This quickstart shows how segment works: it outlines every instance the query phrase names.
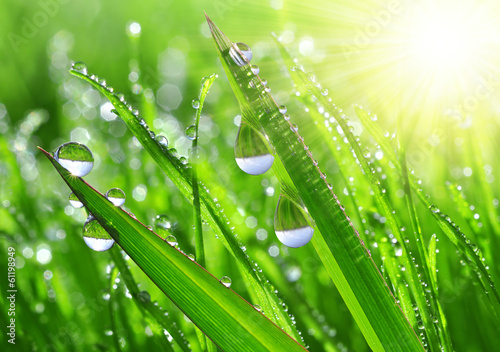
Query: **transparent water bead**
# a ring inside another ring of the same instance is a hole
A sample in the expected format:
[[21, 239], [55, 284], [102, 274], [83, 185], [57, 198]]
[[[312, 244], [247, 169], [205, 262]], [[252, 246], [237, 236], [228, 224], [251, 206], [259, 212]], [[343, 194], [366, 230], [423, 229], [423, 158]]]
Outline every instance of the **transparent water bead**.
[[96, 251], [104, 251], [108, 250], [112, 247], [115, 242], [114, 240], [106, 231], [95, 218], [89, 217], [85, 223], [84, 228], [83, 234], [83, 238], [88, 247]]
[[310, 226], [305, 213], [303, 209], [299, 207], [293, 202], [283, 195], [280, 195], [276, 209], [274, 221], [275, 232], [280, 242], [289, 247], [296, 248], [303, 246], [309, 242], [313, 235], [314, 229]]
[[110, 201], [116, 206], [122, 206], [125, 202], [126, 197], [124, 192], [121, 189], [117, 188], [112, 188], [106, 192], [106, 198]]
[[71, 205], [75, 208], [79, 208], [83, 207], [83, 203], [81, 202], [80, 201], [74, 193], [71, 193], [69, 196], [69, 201], [70, 205]]
[[231, 285], [231, 279], [227, 276], [223, 276], [220, 280], [221, 283], [225, 286], [229, 288]]
[[192, 100], [192, 106], [194, 109], [198, 109], [200, 106], [200, 101], [196, 99], [194, 100]]
[[242, 122], [239, 129], [235, 144], [235, 159], [240, 169], [250, 175], [259, 175], [264, 173], [270, 169], [274, 161], [274, 157], [270, 153], [266, 143], [262, 136], [256, 131], [245, 123]]
[[254, 75], [258, 75], [260, 71], [260, 68], [256, 65], [251, 65], [250, 68], [251, 70]]
[[166, 137], [162, 135], [158, 135], [156, 138], [156, 140], [162, 147], [167, 148], [168, 146], [168, 141], [167, 137]]
[[175, 236], [171, 235], [168, 235], [165, 239], [166, 242], [172, 246], [176, 246], [178, 243], [178, 242]]
[[229, 54], [233, 61], [239, 66], [243, 66], [248, 64], [251, 60], [253, 55], [251, 50], [249, 46], [243, 43], [233, 43], [229, 50]]
[[286, 106], [282, 105], [280, 106], [279, 107], [279, 112], [282, 114], [286, 114], [287, 110]]
[[173, 225], [172, 224], [169, 218], [165, 215], [158, 215], [155, 220], [155, 225], [156, 231], [158, 235], [166, 240], [169, 235], [171, 235], [170, 231], [171, 231]]
[[187, 127], [185, 131], [186, 135], [189, 140], [194, 140], [196, 137], [196, 126], [194, 125], [190, 125], [192, 126]]
[[86, 175], [92, 170], [94, 159], [92, 154], [88, 147], [82, 144], [75, 142], [69, 142], [62, 145], [55, 151], [54, 155], [54, 159], [62, 166], [72, 174], [79, 177], [82, 177]]
[[88, 70], [86, 64], [82, 62], [76, 62], [72, 64], [71, 70], [72, 70], [79, 73], [84, 74], [82, 75], [86, 75], [88, 74]]

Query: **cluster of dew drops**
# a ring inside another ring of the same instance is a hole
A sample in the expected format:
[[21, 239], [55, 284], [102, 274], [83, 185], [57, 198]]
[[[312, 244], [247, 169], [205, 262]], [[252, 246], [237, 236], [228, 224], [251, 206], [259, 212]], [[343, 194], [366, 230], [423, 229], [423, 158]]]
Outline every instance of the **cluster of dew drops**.
[[[304, 209], [281, 193], [277, 205], [274, 220], [275, 233], [280, 242], [289, 247], [296, 248], [306, 245], [312, 238], [314, 230], [310, 225]], [[235, 161], [241, 170], [250, 175], [260, 175], [268, 171], [272, 166], [274, 161], [274, 157], [270, 152], [265, 140], [262, 136], [246, 123], [243, 120], [240, 125], [235, 144]], [[249, 65], [253, 55], [249, 46], [243, 43], [234, 43], [229, 50], [229, 55], [236, 65], [241, 66]], [[285, 106], [279, 106], [279, 111], [287, 122], [290, 119]], [[254, 75], [258, 75], [261, 69], [256, 65], [251, 65], [250, 70]], [[267, 80], [261, 79], [262, 85], [267, 86]], [[269, 87], [266, 87], [266, 92], [270, 91]], [[293, 130], [296, 132], [297, 129], [295, 125]]]
[[[79, 177], [83, 177], [90, 173], [93, 167], [94, 160], [93, 155], [89, 148], [83, 144], [75, 142], [69, 142], [63, 144], [57, 148], [53, 155], [54, 159], [63, 167], [73, 175]], [[96, 251], [107, 251], [114, 245], [115, 241], [100, 224], [90, 212], [83, 229], [83, 238], [88, 247]], [[158, 232], [166, 232], [164, 239], [171, 246], [176, 247], [178, 243], [174, 235], [170, 234], [171, 225], [165, 216], [159, 215], [156, 220], [156, 225]], [[111, 188], [105, 193], [106, 198], [115, 206], [120, 207], [124, 205], [126, 196], [124, 192], [118, 188]], [[75, 208], [82, 208], [83, 204], [73, 192], [69, 197], [69, 203]], [[224, 276], [219, 280], [224, 286], [229, 288], [231, 285], [231, 278]], [[191, 254], [187, 254], [188, 258], [194, 261], [195, 257]]]

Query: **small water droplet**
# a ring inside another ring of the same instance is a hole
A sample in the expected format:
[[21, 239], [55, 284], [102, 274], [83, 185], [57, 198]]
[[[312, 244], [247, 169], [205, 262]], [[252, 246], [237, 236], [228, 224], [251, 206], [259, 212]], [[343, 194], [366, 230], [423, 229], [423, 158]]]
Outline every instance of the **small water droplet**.
[[172, 228], [172, 224], [168, 217], [165, 215], [158, 215], [155, 220], [155, 226], [157, 234], [161, 237], [166, 239], [170, 234], [170, 232]]
[[81, 202], [80, 201], [74, 193], [71, 193], [69, 196], [69, 203], [75, 208], [79, 208], [83, 207], [83, 203]]
[[231, 285], [231, 279], [227, 276], [223, 276], [220, 280], [221, 283], [225, 286], [229, 288]]
[[82, 62], [76, 62], [72, 64], [71, 70], [72, 70], [79, 73], [84, 74], [82, 75], [86, 75], [88, 74], [88, 70], [86, 64]]
[[193, 254], [188, 254], [187, 256], [190, 260], [195, 261], [195, 255]]
[[259, 305], [256, 304], [252, 306], [257, 310], [257, 311], [262, 312], [262, 307]]
[[251, 65], [250, 68], [252, 72], [254, 75], [258, 75], [260, 71], [259, 67], [256, 65]]
[[121, 189], [117, 188], [112, 188], [106, 192], [106, 198], [116, 206], [120, 206], [124, 204], [125, 202], [125, 198], [126, 198], [125, 194]]
[[167, 148], [168, 146], [168, 141], [167, 137], [166, 137], [162, 135], [158, 135], [156, 138], [157, 142], [164, 148]]
[[115, 242], [114, 240], [106, 231], [95, 218], [89, 217], [84, 225], [83, 234], [83, 238], [88, 247], [96, 251], [104, 251], [108, 250], [112, 247]]
[[116, 96], [119, 100], [121, 102], [125, 102], [125, 97], [123, 93], [117, 93]]
[[280, 242], [289, 247], [296, 248], [303, 246], [311, 240], [314, 230], [308, 223], [305, 212], [293, 202], [283, 195], [280, 195], [276, 209], [274, 220], [275, 232]]
[[239, 129], [235, 145], [235, 160], [241, 170], [251, 175], [259, 175], [264, 173], [270, 169], [274, 161], [274, 156], [271, 155], [265, 141], [261, 135], [245, 123], [242, 122]]
[[320, 91], [320, 93], [321, 95], [326, 96], [328, 95], [328, 89], [326, 88], [322, 88]]
[[267, 79], [261, 79], [261, 84], [264, 86], [268, 85], [267, 84]]
[[290, 120], [290, 115], [286, 114], [285, 113], [284, 118], [287, 122], [288, 121]]
[[150, 294], [146, 291], [142, 291], [137, 294], [137, 298], [144, 303], [149, 303], [151, 300]]
[[195, 109], [199, 109], [200, 105], [200, 101], [198, 99], [194, 99], [193, 101], [192, 99], [192, 107]]
[[239, 66], [243, 66], [247, 64], [251, 61], [253, 55], [251, 50], [249, 46], [243, 43], [233, 43], [229, 50], [229, 54], [233, 61]]
[[92, 154], [90, 150], [85, 145], [75, 142], [69, 142], [62, 145], [55, 151], [54, 155], [54, 159], [62, 166], [72, 174], [79, 177], [82, 177], [86, 175], [92, 170], [94, 159]]
[[306, 73], [306, 75], [308, 79], [310, 82], [314, 82], [316, 81], [316, 77], [314, 73], [310, 72]]
[[172, 235], [168, 235], [165, 239], [166, 242], [172, 246], [176, 246], [178, 243], [176, 237]]
[[193, 123], [193, 125], [188, 126], [185, 131], [186, 135], [189, 140], [194, 140], [196, 137], [196, 127]]
[[282, 105], [280, 106], [279, 107], [279, 112], [282, 114], [286, 114], [287, 110], [286, 106]]
[[439, 208], [435, 205], [432, 205], [428, 208], [430, 209], [432, 213], [438, 213], [440, 212]]

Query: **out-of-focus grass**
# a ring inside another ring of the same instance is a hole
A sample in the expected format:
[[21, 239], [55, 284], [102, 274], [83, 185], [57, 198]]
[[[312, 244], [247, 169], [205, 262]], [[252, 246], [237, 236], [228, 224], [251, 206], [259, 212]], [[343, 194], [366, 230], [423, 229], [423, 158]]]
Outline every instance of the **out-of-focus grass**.
[[[214, 72], [222, 73], [203, 14], [203, 8], [233, 38], [251, 45], [256, 61], [279, 103], [285, 104], [357, 228], [391, 242], [386, 226], [367, 184], [358, 175], [358, 166], [347, 158], [341, 160], [348, 185], [342, 183], [337, 162], [328, 156], [327, 148], [299, 101], [294, 100], [287, 71], [269, 34], [273, 31], [296, 39], [287, 43], [329, 89], [333, 102], [353, 118], [352, 103], [362, 103], [367, 110], [379, 115], [377, 123], [392, 134], [396, 126], [390, 99], [381, 103], [378, 81], [357, 75], [358, 53], [349, 59], [342, 54], [342, 42], [351, 43], [362, 20], [352, 20], [358, 14], [368, 15], [384, 6], [379, 2], [368, 8], [350, 2], [318, 3], [315, 7], [288, 1], [281, 10], [274, 10], [269, 3], [220, 1], [209, 4], [194, 1], [186, 2], [104, 2], [92, 1], [78, 4], [53, 2], [1, 2], [0, 7], [1, 34], [0, 47], [0, 154], [0, 287], [6, 292], [7, 247], [16, 248], [17, 277], [16, 314], [16, 350], [107, 350], [114, 347], [132, 351], [160, 348], [156, 337], [152, 337], [148, 321], [130, 300], [123, 282], [110, 282], [110, 255], [90, 251], [81, 239], [85, 211], [71, 208], [66, 200], [70, 192], [36, 151], [37, 144], [52, 149], [72, 139], [89, 145], [96, 159], [94, 170], [85, 178], [101, 191], [118, 186], [127, 193], [126, 207], [144, 222], [153, 225], [157, 214], [166, 214], [175, 225], [173, 231], [185, 253], [195, 253], [191, 207], [134, 139], [119, 119], [109, 121], [109, 105], [94, 89], [68, 74], [71, 60], [85, 62], [96, 74], [104, 76], [116, 90], [124, 92], [156, 132], [162, 132], [183, 156], [191, 143], [184, 137], [184, 128], [191, 124], [194, 113], [190, 103], [198, 94], [200, 78]], [[311, 350], [367, 350], [367, 345], [311, 245], [295, 250], [281, 246], [275, 237], [272, 224], [280, 186], [272, 172], [257, 178], [242, 173], [234, 163], [233, 148], [237, 127], [233, 122], [240, 110], [223, 75], [213, 85], [200, 122], [200, 145], [205, 150], [208, 163], [201, 165], [198, 171], [214, 196], [219, 199], [246, 249], [278, 291]], [[417, 124], [407, 146], [408, 162], [422, 180], [425, 191], [480, 249], [494, 281], [499, 282], [498, 168], [497, 83], [468, 121], [455, 121], [438, 114]], [[483, 289], [476, 284], [475, 274], [428, 214], [428, 210], [418, 204], [424, 241], [429, 241], [433, 233], [437, 233], [437, 282], [455, 350], [490, 350], [498, 344], [497, 322], [492, 318]], [[231, 256], [208, 228], [204, 228], [207, 269], [218, 277], [230, 275], [233, 289], [249, 301], [249, 294]], [[194, 327], [129, 260], [135, 281], [177, 324], [195, 351], [199, 349]], [[371, 150], [382, 182], [408, 232], [411, 224], [401, 193], [402, 189], [387, 158], [378, 159], [376, 149]], [[141, 37], [127, 35], [126, 27], [132, 20], [141, 24]], [[0, 324], [7, 327], [7, 299], [2, 293]], [[139, 81], [150, 98], [134, 94], [138, 67]], [[400, 111], [410, 122], [419, 115], [419, 110]], [[355, 120], [355, 133], [367, 137], [362, 125]], [[378, 265], [382, 267], [379, 250], [370, 248]], [[352, 205], [347, 189], [354, 189], [357, 204]], [[0, 346], [9, 346], [2, 327]], [[446, 181], [460, 185], [458, 193], [447, 186]], [[22, 37], [14, 47], [11, 33]], [[360, 219], [353, 216], [360, 205]], [[452, 200], [464, 196], [467, 203]], [[314, 50], [304, 44], [313, 40]], [[43, 4], [53, 4], [51, 11]]]

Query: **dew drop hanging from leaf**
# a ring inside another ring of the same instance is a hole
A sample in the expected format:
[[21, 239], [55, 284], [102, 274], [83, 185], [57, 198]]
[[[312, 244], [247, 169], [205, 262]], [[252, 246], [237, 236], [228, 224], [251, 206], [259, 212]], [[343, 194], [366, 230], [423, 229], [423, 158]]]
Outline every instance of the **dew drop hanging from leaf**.
[[71, 193], [69, 197], [69, 201], [70, 205], [71, 205], [75, 208], [79, 208], [83, 207], [83, 203], [81, 202], [80, 201], [74, 193]]
[[229, 54], [233, 61], [239, 66], [243, 66], [248, 64], [251, 60], [253, 55], [251, 50], [249, 46], [243, 43], [235, 43], [230, 47], [229, 52]]
[[280, 242], [289, 247], [295, 248], [303, 246], [311, 240], [314, 230], [309, 224], [304, 211], [293, 202], [283, 195], [280, 195], [276, 209], [274, 221], [275, 232]]
[[115, 242], [113, 238], [109, 235], [96, 219], [91, 216], [90, 215], [84, 225], [83, 234], [83, 238], [88, 247], [96, 251], [104, 251], [108, 250], [112, 247]]
[[126, 198], [125, 194], [121, 189], [117, 188], [113, 188], [109, 190], [108, 190], [106, 194], [106, 198], [116, 206], [122, 206], [125, 202], [125, 198]]
[[242, 121], [239, 129], [235, 145], [235, 159], [241, 170], [251, 175], [259, 175], [264, 173], [270, 169], [273, 163], [274, 157], [270, 153], [266, 143], [259, 133]]
[[69, 142], [62, 145], [56, 150], [54, 154], [54, 158], [58, 163], [75, 176], [82, 177], [88, 174], [92, 170], [93, 166], [94, 159], [92, 154], [88, 147], [82, 144], [75, 142]]

